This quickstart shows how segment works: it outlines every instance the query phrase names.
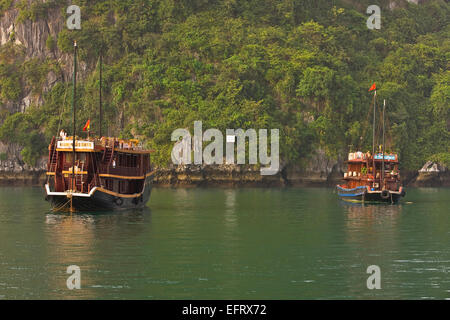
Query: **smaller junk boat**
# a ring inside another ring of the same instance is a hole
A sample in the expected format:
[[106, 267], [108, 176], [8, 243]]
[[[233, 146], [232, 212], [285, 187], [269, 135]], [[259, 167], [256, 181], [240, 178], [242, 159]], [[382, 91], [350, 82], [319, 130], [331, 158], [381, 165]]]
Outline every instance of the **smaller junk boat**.
[[379, 152], [375, 153], [375, 123], [376, 101], [376, 86], [374, 83], [369, 91], [375, 90], [373, 101], [373, 148], [372, 153], [368, 152], [364, 153], [360, 151], [348, 153], [347, 170], [344, 174], [344, 183], [337, 186], [337, 192], [340, 198], [345, 201], [356, 202], [363, 202], [394, 203], [398, 202], [400, 198], [405, 196], [406, 193], [401, 183], [399, 169], [398, 155], [395, 153], [385, 153], [384, 147], [385, 133], [385, 111], [386, 101], [384, 101], [382, 115], [383, 119], [382, 136], [383, 144], [379, 146]]
[[359, 152], [349, 153], [347, 162], [348, 168], [344, 175], [344, 179], [345, 183], [337, 186], [338, 194], [341, 199], [345, 201], [358, 202], [377, 202], [396, 203], [400, 198], [405, 196], [405, 191], [401, 185], [400, 176], [398, 167], [399, 163], [397, 154], [388, 154], [378, 153], [373, 156], [370, 152], [365, 153]]
[[150, 158], [151, 150], [145, 150], [137, 139], [120, 139], [112, 137], [103, 137], [101, 133], [102, 113], [101, 92], [102, 88], [101, 81], [102, 59], [100, 54], [100, 102], [99, 137], [90, 137], [90, 119], [82, 129], [87, 132], [87, 138], [81, 138], [76, 135], [76, 106], [75, 102], [76, 92], [76, 58], [77, 49], [76, 41], [74, 45], [73, 108], [73, 134], [70, 138], [62, 129], [58, 137], [53, 137], [48, 148], [49, 152], [47, 167], [47, 183], [45, 184], [46, 200], [50, 202], [54, 211], [89, 211], [123, 209], [143, 207], [149, 200], [154, 172], [151, 167]]

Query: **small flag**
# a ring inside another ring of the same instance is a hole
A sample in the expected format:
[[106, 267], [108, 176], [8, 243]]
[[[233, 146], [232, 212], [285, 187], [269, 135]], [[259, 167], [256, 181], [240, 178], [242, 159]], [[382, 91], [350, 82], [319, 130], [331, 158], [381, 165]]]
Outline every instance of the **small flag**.
[[375, 90], [376, 90], [376, 83], [372, 83], [374, 84], [370, 87], [369, 92]]
[[90, 126], [90, 119], [88, 120], [87, 121], [83, 129], [83, 131], [87, 131], [88, 130], [89, 132]]

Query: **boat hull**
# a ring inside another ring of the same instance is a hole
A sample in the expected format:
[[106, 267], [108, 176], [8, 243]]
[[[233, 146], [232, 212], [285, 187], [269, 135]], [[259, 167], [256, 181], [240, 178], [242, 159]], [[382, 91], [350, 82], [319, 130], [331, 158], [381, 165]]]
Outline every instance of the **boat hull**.
[[70, 208], [70, 202], [72, 202], [72, 211], [93, 211], [116, 210], [122, 210], [140, 208], [144, 207], [148, 201], [150, 197], [152, 186], [151, 178], [150, 177], [146, 179], [143, 190], [141, 193], [133, 195], [115, 193], [101, 188], [96, 188], [89, 194], [50, 192], [47, 185], [46, 188], [47, 193], [46, 200], [49, 201], [54, 211], [68, 211]]
[[391, 191], [387, 192], [377, 191], [370, 191], [366, 186], [362, 186], [351, 189], [348, 189], [337, 185], [338, 195], [341, 200], [349, 202], [379, 203], [398, 203], [401, 198], [405, 196], [405, 191], [401, 187], [399, 191]]

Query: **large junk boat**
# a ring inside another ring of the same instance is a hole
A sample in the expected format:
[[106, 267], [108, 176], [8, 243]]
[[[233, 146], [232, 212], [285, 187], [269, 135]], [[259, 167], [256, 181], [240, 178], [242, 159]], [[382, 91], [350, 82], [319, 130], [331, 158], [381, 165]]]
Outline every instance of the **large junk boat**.
[[337, 186], [337, 191], [340, 198], [345, 201], [358, 202], [379, 202], [394, 203], [398, 202], [400, 198], [405, 196], [406, 193], [401, 183], [399, 169], [398, 155], [395, 153], [386, 153], [384, 148], [385, 140], [385, 111], [386, 101], [384, 101], [382, 115], [382, 145], [380, 145], [377, 153], [375, 150], [375, 135], [376, 93], [376, 86], [374, 82], [369, 91], [375, 90], [373, 100], [373, 122], [372, 153], [368, 152], [364, 153], [360, 151], [348, 153], [347, 172], [344, 173], [344, 183]]
[[75, 139], [75, 148], [73, 148], [73, 137], [59, 137], [57, 140], [54, 136], [49, 146], [49, 158], [47, 167], [46, 199], [51, 202], [52, 206], [55, 210], [88, 211], [111, 209], [139, 208], [145, 205], [150, 197], [153, 175], [150, 163], [150, 151], [142, 149], [137, 140], [121, 140], [114, 138], [90, 138], [82, 140]]
[[73, 99], [73, 134], [69, 138], [63, 129], [57, 138], [53, 137], [48, 149], [49, 153], [47, 167], [47, 183], [45, 184], [46, 200], [50, 202], [55, 211], [91, 211], [136, 208], [143, 207], [149, 200], [154, 172], [151, 167], [150, 158], [151, 150], [145, 150], [137, 139], [127, 140], [102, 136], [102, 55], [99, 59], [100, 71], [100, 89], [99, 120], [98, 125], [99, 137], [90, 137], [90, 118], [82, 130], [87, 132], [87, 137], [82, 139], [76, 135], [76, 105], [77, 45], [75, 41], [74, 46]]

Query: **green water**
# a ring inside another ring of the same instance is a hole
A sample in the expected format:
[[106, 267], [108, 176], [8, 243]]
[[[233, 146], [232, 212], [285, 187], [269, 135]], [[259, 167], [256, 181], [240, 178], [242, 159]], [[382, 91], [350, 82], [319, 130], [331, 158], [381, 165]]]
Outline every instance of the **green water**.
[[[147, 210], [96, 214], [56, 214], [51, 212], [40, 188], [1, 187], [0, 192], [0, 299], [307, 299], [450, 299], [450, 189], [409, 189], [404, 203], [397, 205], [357, 205], [340, 203], [332, 189], [154, 189]], [[369, 265], [378, 265], [381, 270], [381, 290], [369, 290], [365, 284], [370, 275], [365, 272]], [[68, 290], [66, 268], [75, 264], [81, 269], [81, 289]]]

